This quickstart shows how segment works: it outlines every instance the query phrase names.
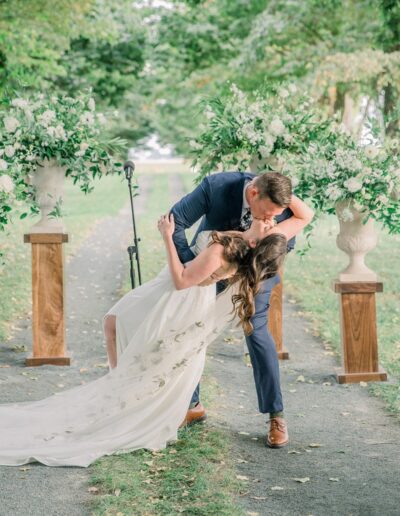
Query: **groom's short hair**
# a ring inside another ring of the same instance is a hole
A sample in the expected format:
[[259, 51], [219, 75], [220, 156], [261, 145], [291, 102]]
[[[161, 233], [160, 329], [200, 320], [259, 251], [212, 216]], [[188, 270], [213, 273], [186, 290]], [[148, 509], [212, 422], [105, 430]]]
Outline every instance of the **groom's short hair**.
[[278, 172], [267, 172], [257, 176], [254, 180], [254, 185], [259, 192], [260, 199], [264, 198], [268, 198], [275, 204], [282, 207], [288, 207], [291, 201], [292, 187], [290, 178]]

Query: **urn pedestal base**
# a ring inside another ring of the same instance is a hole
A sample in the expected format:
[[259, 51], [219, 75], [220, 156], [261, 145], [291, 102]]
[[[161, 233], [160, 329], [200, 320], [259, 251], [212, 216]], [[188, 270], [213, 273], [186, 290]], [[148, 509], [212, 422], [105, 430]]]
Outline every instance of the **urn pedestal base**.
[[333, 291], [340, 294], [340, 316], [342, 351], [342, 367], [337, 373], [337, 379], [339, 383], [356, 383], [362, 381], [387, 381], [387, 373], [379, 366], [378, 357], [377, 327], [376, 316], [375, 293], [383, 291], [383, 284], [379, 282], [348, 282], [334, 281], [333, 286]]
[[32, 244], [32, 317], [33, 351], [32, 356], [26, 359], [26, 366], [37, 366], [45, 364], [58, 365], [70, 365], [70, 359], [65, 352], [64, 294], [64, 264], [63, 243], [68, 242], [68, 235], [60, 233], [34, 233], [24, 235], [24, 242]]
[[277, 354], [280, 360], [285, 360], [289, 359], [289, 353], [283, 344], [283, 332], [282, 328], [283, 326], [283, 271], [280, 271], [280, 283], [274, 287], [271, 293], [270, 302], [269, 313], [268, 328], [275, 342]]

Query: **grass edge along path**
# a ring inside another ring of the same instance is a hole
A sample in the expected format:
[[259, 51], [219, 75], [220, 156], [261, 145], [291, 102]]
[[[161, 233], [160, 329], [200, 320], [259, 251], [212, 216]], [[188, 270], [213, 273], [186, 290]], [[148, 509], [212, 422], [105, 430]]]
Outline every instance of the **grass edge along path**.
[[[231, 458], [229, 438], [221, 431], [211, 427], [206, 424], [180, 430], [177, 442], [160, 451], [139, 450], [131, 453], [101, 458], [91, 466], [91, 491], [94, 495], [91, 508], [92, 514], [111, 515], [171, 515], [175, 514], [208, 515], [213, 514], [234, 516], [244, 515], [243, 510], [233, 501], [241, 486], [236, 477], [234, 465]], [[165, 213], [171, 205], [169, 195], [169, 174], [158, 174], [154, 176], [145, 211], [138, 222], [138, 233], [141, 238], [141, 260], [143, 276], [145, 281], [154, 276], [165, 263], [165, 255], [164, 246], [156, 227], [156, 222], [160, 213]], [[207, 406], [212, 406], [218, 386], [208, 373], [207, 368], [202, 379], [202, 398]], [[192, 180], [189, 174], [180, 174], [185, 191], [192, 190]], [[130, 288], [128, 279], [124, 284], [125, 291]], [[138, 181], [140, 187], [140, 175]]]

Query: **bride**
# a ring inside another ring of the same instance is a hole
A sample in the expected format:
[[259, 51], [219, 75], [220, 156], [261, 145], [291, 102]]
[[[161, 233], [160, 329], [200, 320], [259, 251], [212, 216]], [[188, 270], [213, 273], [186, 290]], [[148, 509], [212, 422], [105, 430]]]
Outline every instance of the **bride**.
[[[177, 438], [177, 430], [185, 416], [193, 391], [200, 379], [204, 364], [206, 347], [232, 319], [232, 308], [247, 333], [252, 331], [250, 320], [254, 309], [254, 296], [262, 280], [276, 274], [285, 257], [287, 240], [302, 229], [302, 214], [301, 209], [291, 218], [272, 228], [260, 221], [255, 220], [247, 232], [205, 232], [201, 234], [195, 249], [196, 258], [184, 267], [179, 260], [172, 238], [174, 227], [173, 216], [161, 216], [158, 225], [166, 246], [168, 265], [152, 280], [126, 294], [106, 315], [104, 319], [110, 366], [110, 371], [104, 376], [92, 382], [53, 395], [40, 401], [0, 404], [0, 465], [16, 466], [36, 461], [49, 466], [77, 466], [86, 467], [101, 456], [127, 452], [141, 448], [160, 449]], [[216, 282], [227, 278], [230, 286], [216, 297]]]

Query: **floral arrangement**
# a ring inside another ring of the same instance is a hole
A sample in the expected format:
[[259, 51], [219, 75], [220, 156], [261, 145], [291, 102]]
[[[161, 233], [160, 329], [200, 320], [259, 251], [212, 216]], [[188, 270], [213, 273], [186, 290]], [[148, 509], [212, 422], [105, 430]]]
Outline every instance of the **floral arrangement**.
[[296, 85], [290, 84], [286, 87], [280, 87], [274, 95], [270, 94], [263, 98], [257, 91], [251, 99], [233, 83], [230, 89], [231, 95], [225, 99], [218, 97], [208, 100], [205, 104], [205, 114], [209, 122], [198, 138], [189, 142], [193, 159], [193, 166], [199, 170], [199, 179], [210, 173], [220, 169], [227, 170], [231, 169], [242, 170], [250, 168], [259, 170], [280, 170], [282, 165], [279, 155], [283, 152], [298, 153], [305, 149], [309, 142], [318, 138], [319, 132], [324, 129], [324, 123], [315, 118], [315, 113], [311, 108], [312, 101], [304, 96], [298, 96]]
[[353, 220], [352, 208], [363, 214], [365, 222], [370, 217], [380, 222], [392, 233], [400, 233], [400, 205], [399, 201], [400, 185], [400, 157], [390, 149], [373, 145], [361, 145], [339, 127], [332, 125], [318, 142], [309, 144], [307, 152], [293, 156], [288, 156], [282, 172], [291, 177], [297, 195], [305, 199], [309, 198], [318, 213], [334, 213], [338, 203], [349, 205], [340, 212], [342, 220]]
[[[106, 142], [101, 140], [101, 133], [107, 119], [100, 113], [95, 113], [95, 102], [89, 92], [74, 98], [63, 96], [46, 96], [40, 93], [30, 98], [19, 97], [3, 102], [3, 108], [0, 112], [0, 229], [4, 229], [15, 201], [27, 201], [30, 206], [31, 212], [36, 213], [35, 192], [30, 183], [32, 175], [45, 159], [55, 159], [60, 166], [64, 166], [67, 175], [87, 194], [93, 188], [91, 181], [104, 173], [122, 172], [121, 164], [115, 161], [111, 154], [122, 150], [125, 142], [117, 138]], [[25, 217], [28, 213], [22, 213], [21, 218]]]
[[398, 153], [398, 142], [391, 142], [388, 148], [359, 144], [335, 119], [323, 120], [311, 100], [297, 94], [295, 84], [280, 88], [274, 93], [263, 98], [257, 91], [251, 97], [232, 85], [230, 95], [227, 99], [213, 98], [205, 103], [205, 112], [208, 122], [197, 139], [190, 142], [193, 158], [193, 166], [198, 168], [200, 181], [207, 174], [221, 170], [256, 170], [261, 171], [276, 170], [290, 177], [297, 195], [310, 201], [316, 210], [313, 224], [305, 230], [309, 237], [320, 213], [335, 213], [337, 203], [348, 203], [348, 208], [341, 211], [341, 216], [351, 221], [354, 208], [364, 215], [364, 221], [371, 217], [379, 221], [392, 233], [400, 233], [400, 159]]

